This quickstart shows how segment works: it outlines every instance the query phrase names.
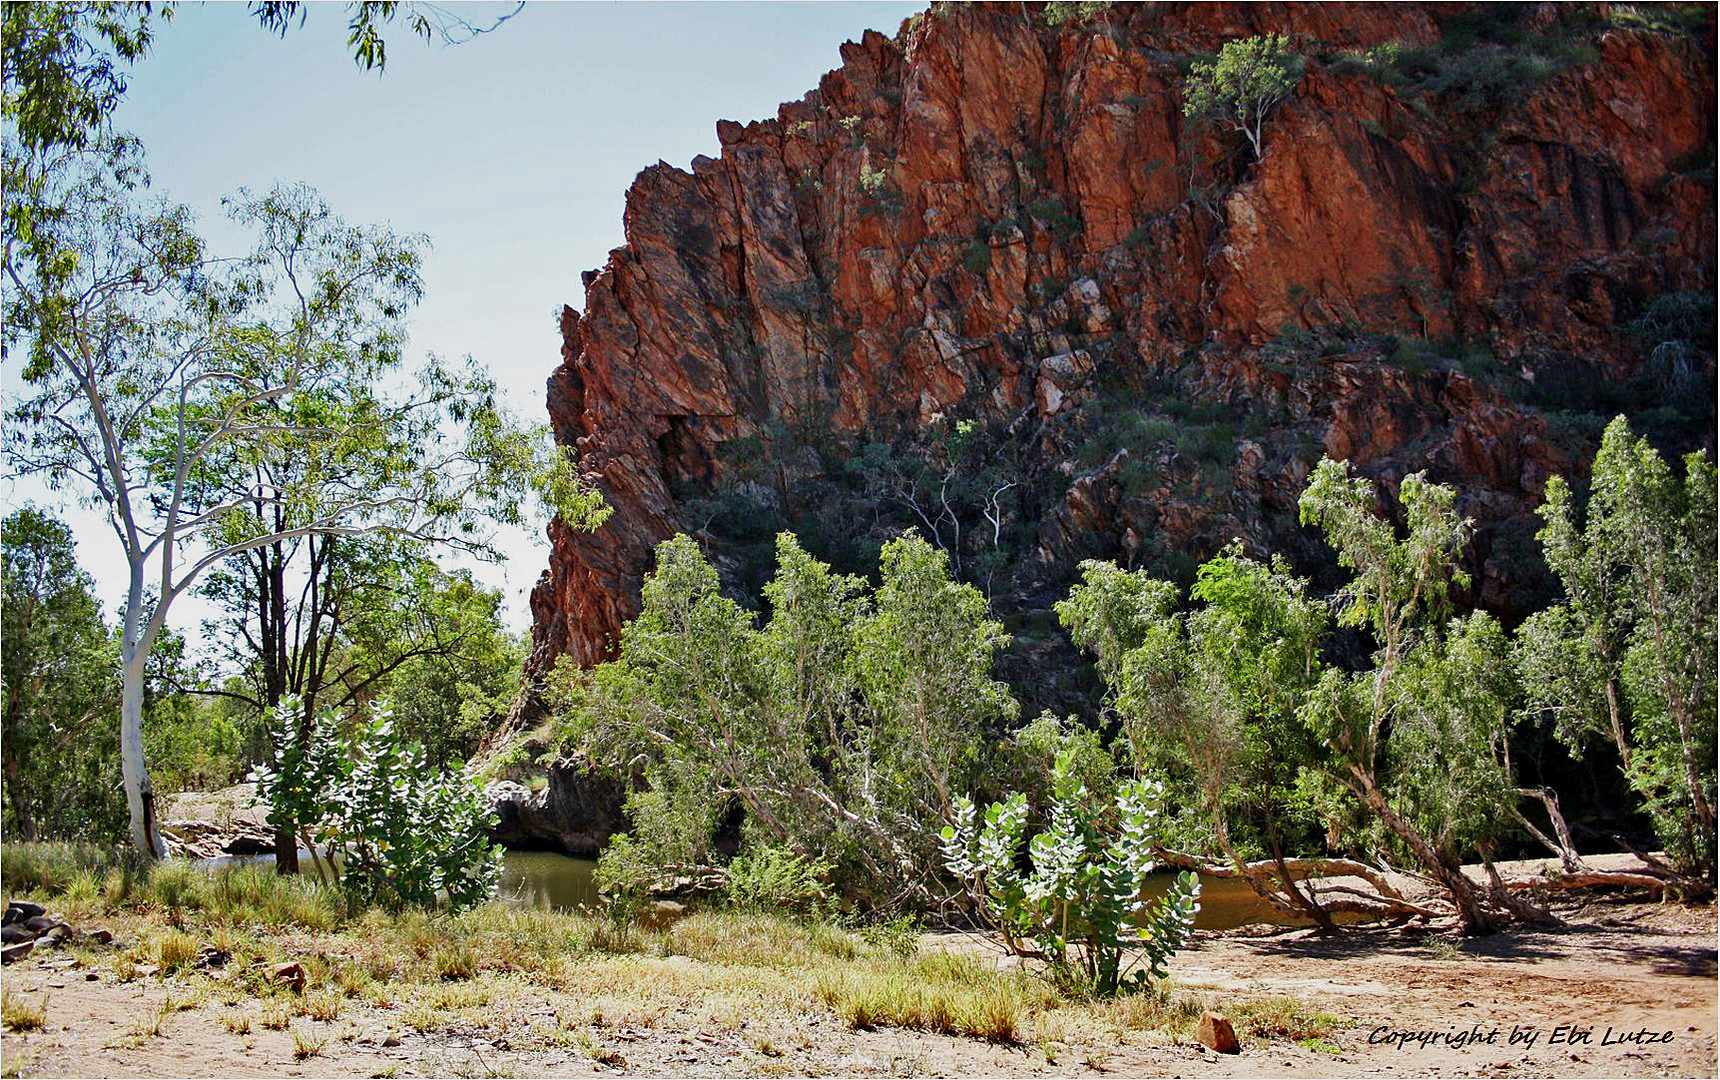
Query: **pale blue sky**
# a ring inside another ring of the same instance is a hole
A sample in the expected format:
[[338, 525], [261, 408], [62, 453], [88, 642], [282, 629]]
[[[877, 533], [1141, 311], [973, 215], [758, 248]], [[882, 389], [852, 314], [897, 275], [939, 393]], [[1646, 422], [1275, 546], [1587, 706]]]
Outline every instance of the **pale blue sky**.
[[[413, 351], [474, 356], [491, 368], [521, 416], [544, 420], [544, 383], [560, 356], [555, 318], [562, 304], [584, 305], [579, 273], [601, 266], [622, 238], [623, 195], [639, 170], [660, 160], [685, 169], [696, 154], [717, 155], [715, 121], [772, 118], [779, 103], [800, 98], [840, 62], [839, 45], [871, 28], [890, 34], [924, 3], [565, 3], [536, 0], [500, 29], [454, 48], [426, 44], [391, 26], [386, 73], [363, 73], [349, 57], [343, 3], [309, 3], [306, 23], [279, 40], [261, 30], [242, 3], [183, 4], [134, 73], [117, 123], [143, 138], [156, 191], [193, 207], [216, 247], [231, 250], [244, 241], [226, 229], [219, 198], [242, 186], [264, 190], [277, 181], [307, 181], [347, 220], [430, 234], [425, 299], [413, 321]], [[540, 531], [508, 538], [509, 563], [479, 574], [505, 590], [513, 627], [529, 621], [525, 597], [548, 557]], [[67, 514], [80, 532], [80, 556], [111, 605], [121, 595], [123, 576], [101, 563], [114, 557], [113, 538], [95, 517]], [[453, 4], [481, 25], [513, 4]], [[193, 637], [205, 608], [187, 603], [171, 621]], [[35, 487], [19, 484], [12, 499], [37, 497]]]

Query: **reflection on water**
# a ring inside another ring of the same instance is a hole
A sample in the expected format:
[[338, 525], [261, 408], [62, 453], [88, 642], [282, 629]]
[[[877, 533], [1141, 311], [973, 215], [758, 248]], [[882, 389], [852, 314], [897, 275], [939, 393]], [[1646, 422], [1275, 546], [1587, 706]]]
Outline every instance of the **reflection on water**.
[[570, 857], [559, 853], [531, 851], [508, 851], [504, 856], [498, 899], [513, 906], [552, 910], [566, 910], [597, 907], [599, 900], [594, 878], [595, 860]]
[[[594, 879], [595, 861], [548, 852], [510, 850], [504, 855], [498, 899], [513, 906], [550, 910], [569, 910], [598, 907], [600, 900]], [[1261, 900], [1243, 879], [1218, 878], [1202, 875], [1196, 929], [1229, 930], [1243, 925], [1264, 923], [1281, 926], [1311, 925], [1302, 915], [1281, 912]], [[1176, 875], [1162, 872], [1149, 877], [1144, 890], [1149, 897], [1163, 896]], [[226, 857], [204, 861], [212, 866], [271, 861], [272, 855], [245, 857]], [[309, 852], [301, 852], [301, 861], [306, 873], [311, 873]], [[1359, 917], [1339, 915], [1335, 920], [1341, 923], [1355, 921]]]
[[[593, 875], [595, 861], [546, 852], [509, 851], [505, 856], [499, 899], [517, 906], [556, 910], [596, 906], [599, 902]], [[1202, 890], [1195, 925], [1197, 929], [1226, 930], [1249, 924], [1265, 923], [1283, 926], [1310, 925], [1310, 921], [1299, 915], [1283, 913], [1261, 900], [1244, 880], [1232, 878], [1218, 878], [1201, 875]], [[1162, 896], [1168, 889], [1175, 874], [1166, 873], [1149, 876], [1145, 890], [1148, 896]]]
[[[1196, 929], [1211, 930], [1230, 930], [1245, 925], [1262, 923], [1279, 926], [1309, 926], [1313, 921], [1302, 915], [1282, 912], [1261, 899], [1246, 881], [1239, 878], [1220, 878], [1201, 874], [1201, 891], [1198, 901], [1200, 907], [1194, 924]], [[1158, 873], [1149, 876], [1144, 891], [1150, 897], [1164, 896], [1176, 876], [1171, 873]], [[1338, 915], [1333, 918], [1340, 923], [1355, 921], [1355, 916]]]

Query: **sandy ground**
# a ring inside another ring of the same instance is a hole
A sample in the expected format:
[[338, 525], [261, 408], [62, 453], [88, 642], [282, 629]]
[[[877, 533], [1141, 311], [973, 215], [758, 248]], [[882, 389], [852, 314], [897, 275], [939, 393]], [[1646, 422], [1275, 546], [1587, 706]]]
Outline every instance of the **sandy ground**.
[[[522, 983], [447, 1031], [416, 1033], [394, 1011], [353, 1003], [333, 1022], [296, 1018], [290, 1030], [232, 1031], [224, 1020], [239, 1012], [209, 997], [193, 1008], [162, 1010], [188, 994], [188, 986], [150, 977], [123, 984], [48, 960], [27, 960], [5, 970], [4, 987], [20, 1001], [48, 998], [46, 1032], [3, 1035], [5, 1076], [572, 1076], [611, 1073], [648, 1076], [1246, 1076], [1714, 1076], [1716, 1072], [1716, 941], [1714, 909], [1590, 900], [1563, 905], [1568, 930], [1510, 933], [1469, 943], [1419, 927], [1357, 931], [1327, 942], [1303, 932], [1201, 934], [1172, 966], [1177, 985], [1222, 1006], [1239, 998], [1287, 995], [1345, 1018], [1325, 1047], [1247, 1036], [1242, 1054], [1223, 1057], [1181, 1038], [1134, 1033], [1126, 1044], [1104, 1035], [1051, 1046], [1003, 1045], [896, 1030], [849, 1032], [832, 1014], [810, 1005], [799, 1014], [718, 1018], [662, 1013], [643, 1023], [595, 1020], [570, 1032], [556, 1021], [580, 1003]], [[971, 939], [928, 938], [926, 948], [977, 948]], [[322, 1046], [311, 1058], [295, 1057], [294, 1033]], [[1452, 1045], [1461, 1032], [1481, 1041]]]

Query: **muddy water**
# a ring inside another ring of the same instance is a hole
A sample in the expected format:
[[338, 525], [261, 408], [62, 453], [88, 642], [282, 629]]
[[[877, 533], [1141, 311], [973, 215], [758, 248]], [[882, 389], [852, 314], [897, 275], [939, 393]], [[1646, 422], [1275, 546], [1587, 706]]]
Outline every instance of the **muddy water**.
[[[519, 906], [558, 910], [595, 906], [599, 901], [593, 877], [594, 861], [545, 852], [509, 851], [505, 857], [499, 899]], [[1308, 920], [1279, 912], [1260, 900], [1245, 883], [1237, 879], [1203, 877], [1200, 907], [1195, 924], [1197, 929], [1226, 930], [1247, 924], [1304, 925]], [[1174, 877], [1167, 873], [1151, 876], [1147, 884], [1148, 895], [1163, 895]]]
[[[555, 853], [517, 850], [505, 853], [497, 898], [510, 905], [548, 910], [572, 910], [599, 907], [600, 900], [594, 878], [595, 861]], [[1201, 877], [1202, 890], [1195, 925], [1196, 929], [1229, 930], [1243, 925], [1264, 923], [1283, 926], [1309, 925], [1305, 918], [1280, 912], [1260, 900], [1245, 882], [1232, 878]], [[1175, 876], [1166, 872], [1149, 877], [1145, 888], [1148, 896], [1162, 896]], [[226, 857], [204, 861], [211, 866], [272, 860], [272, 856]], [[301, 853], [301, 861], [309, 871], [309, 853]]]

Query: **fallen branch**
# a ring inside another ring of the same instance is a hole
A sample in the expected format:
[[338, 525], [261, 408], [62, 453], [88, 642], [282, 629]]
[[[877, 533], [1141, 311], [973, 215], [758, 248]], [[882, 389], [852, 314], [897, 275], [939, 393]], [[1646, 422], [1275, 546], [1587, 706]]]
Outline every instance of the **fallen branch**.
[[1663, 894], [1678, 883], [1648, 873], [1619, 871], [1619, 872], [1590, 870], [1571, 874], [1561, 874], [1503, 879], [1503, 888], [1516, 891], [1527, 891], [1547, 889], [1572, 889], [1604, 886], [1651, 889]]
[[[1285, 866], [1296, 881], [1335, 877], [1354, 877], [1365, 881], [1377, 890], [1382, 898], [1400, 901], [1406, 900], [1377, 869], [1351, 859], [1310, 857], [1285, 859]], [[1243, 870], [1232, 865], [1203, 859], [1186, 853], [1162, 850], [1158, 853], [1161, 861], [1181, 869], [1192, 870], [1218, 878], [1275, 878], [1280, 874], [1275, 860], [1261, 860], [1247, 863]]]
[[[1372, 914], [1381, 916], [1412, 915], [1427, 918], [1445, 917], [1454, 914], [1455, 909], [1443, 901], [1435, 900], [1420, 905], [1400, 898], [1389, 898], [1371, 894], [1344, 885], [1328, 885], [1323, 887], [1316, 886], [1317, 900], [1327, 911]], [[1346, 892], [1360, 900], [1327, 900], [1327, 895]]]

